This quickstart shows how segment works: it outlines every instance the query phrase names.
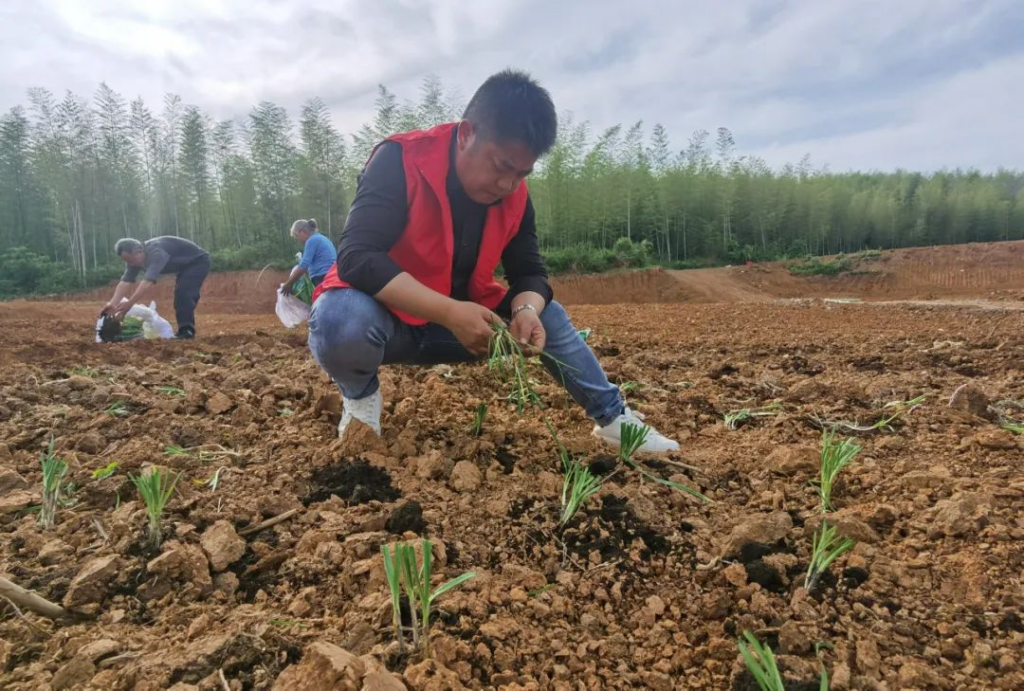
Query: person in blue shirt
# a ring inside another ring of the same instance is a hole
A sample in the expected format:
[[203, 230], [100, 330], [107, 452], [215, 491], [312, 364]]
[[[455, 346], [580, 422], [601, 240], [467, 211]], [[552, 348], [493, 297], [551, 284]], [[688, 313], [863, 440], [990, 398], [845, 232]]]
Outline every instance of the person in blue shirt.
[[328, 238], [318, 232], [318, 226], [314, 219], [295, 221], [290, 232], [291, 236], [299, 240], [304, 246], [302, 257], [299, 264], [292, 269], [288, 279], [280, 288], [281, 294], [290, 294], [295, 283], [304, 275], [308, 274], [314, 286], [318, 286], [336, 261], [337, 255], [334, 245]]

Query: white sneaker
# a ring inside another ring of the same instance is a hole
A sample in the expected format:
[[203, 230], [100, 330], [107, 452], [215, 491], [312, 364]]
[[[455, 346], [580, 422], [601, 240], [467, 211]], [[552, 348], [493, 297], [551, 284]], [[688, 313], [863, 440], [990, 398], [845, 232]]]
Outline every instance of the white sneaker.
[[353, 400], [343, 396], [343, 411], [341, 419], [338, 425], [338, 438], [342, 437], [350, 421], [354, 418], [359, 420], [373, 429], [377, 435], [381, 434], [380, 418], [382, 410], [383, 399], [379, 388], [374, 394], [358, 400]]
[[595, 425], [593, 434], [607, 443], [616, 447], [620, 447], [621, 435], [621, 428], [623, 424], [632, 424], [649, 429], [645, 441], [638, 451], [644, 453], [664, 453], [676, 451], [680, 448], [678, 443], [664, 436], [652, 427], [643, 422], [644, 417], [641, 413], [634, 411], [627, 407], [623, 414], [607, 425], [603, 427]]

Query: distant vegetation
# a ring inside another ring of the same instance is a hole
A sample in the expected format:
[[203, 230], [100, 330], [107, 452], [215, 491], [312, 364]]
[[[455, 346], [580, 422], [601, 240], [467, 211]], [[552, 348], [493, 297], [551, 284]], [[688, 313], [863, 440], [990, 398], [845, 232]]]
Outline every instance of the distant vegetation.
[[[158, 112], [139, 99], [129, 102], [104, 83], [89, 101], [69, 92], [60, 98], [41, 88], [28, 91], [27, 103], [0, 116], [0, 297], [89, 287], [112, 280], [119, 271], [111, 251], [117, 237], [174, 234], [189, 237], [213, 252], [216, 269], [260, 268], [270, 261], [285, 267], [298, 247], [287, 235], [292, 219], [316, 217], [334, 241], [340, 237], [359, 170], [375, 143], [392, 133], [458, 119], [462, 106], [434, 76], [425, 79], [418, 102], [402, 101], [381, 85], [374, 120], [347, 137], [336, 129], [326, 104], [315, 98], [302, 105], [295, 123], [283, 106], [261, 101], [243, 119], [219, 121], [169, 93]], [[741, 155], [729, 130], [696, 131], [682, 148], [672, 144], [666, 129], [657, 123], [647, 133], [642, 122], [593, 131], [589, 124], [564, 113], [558, 143], [529, 182], [537, 213], [539, 237], [552, 271], [597, 271], [655, 263], [681, 267], [858, 252], [863, 249], [1013, 239], [1024, 237], [1024, 175], [1014, 170], [983, 174], [976, 171], [832, 173], [812, 166], [809, 158], [774, 170], [758, 157]], [[797, 272], [829, 272], [843, 269], [812, 261], [798, 264]]]

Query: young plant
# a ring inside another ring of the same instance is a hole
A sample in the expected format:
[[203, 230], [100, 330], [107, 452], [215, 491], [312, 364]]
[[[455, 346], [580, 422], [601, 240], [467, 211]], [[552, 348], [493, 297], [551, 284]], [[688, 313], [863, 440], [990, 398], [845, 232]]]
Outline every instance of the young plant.
[[821, 575], [826, 571], [833, 561], [846, 552], [853, 548], [856, 543], [852, 539], [846, 538], [839, 539], [836, 527], [830, 525], [823, 520], [819, 530], [814, 534], [812, 544], [812, 551], [807, 573], [805, 579], [805, 587], [809, 592], [813, 590]]
[[621, 392], [624, 394], [641, 391], [644, 387], [640, 382], [631, 380], [623, 383], [619, 386]]
[[747, 640], [737, 639], [738, 648], [750, 673], [762, 691], [785, 691], [783, 680], [776, 663], [773, 653], [769, 647], [760, 643], [756, 637], [749, 631], [743, 631], [743, 637]]
[[421, 565], [417, 569], [415, 551], [410, 545], [400, 552], [399, 572], [409, 600], [414, 630], [414, 641], [421, 642], [425, 658], [431, 658], [430, 639], [430, 617], [431, 607], [437, 598], [476, 576], [472, 571], [453, 578], [431, 591], [432, 559], [432, 547], [430, 541], [424, 538], [421, 543], [422, 558]]
[[832, 510], [831, 496], [835, 482], [841, 470], [852, 461], [861, 450], [860, 446], [856, 444], [852, 438], [848, 438], [839, 443], [835, 439], [835, 432], [831, 430], [824, 430], [822, 438], [821, 463], [820, 475], [816, 482], [818, 486], [821, 512], [826, 513]]
[[397, 542], [389, 552], [388, 545], [381, 545], [385, 574], [391, 598], [392, 610], [392, 623], [395, 636], [399, 644], [400, 653], [405, 653], [405, 643], [401, 623], [401, 583], [400, 564], [404, 558], [403, 553], [408, 547]]
[[186, 394], [185, 390], [178, 387], [170, 386], [157, 386], [157, 391], [163, 394], [178, 397], [184, 396]]
[[113, 403], [103, 411], [106, 414], [117, 416], [124, 416], [129, 414], [129, 410], [127, 405], [123, 400], [118, 400]]
[[53, 527], [57, 508], [61, 500], [62, 488], [62, 481], [68, 470], [68, 465], [64, 460], [54, 456], [54, 441], [51, 437], [47, 450], [40, 458], [42, 468], [43, 480], [42, 505], [39, 516], [39, 523], [45, 530]]
[[170, 456], [188, 456], [192, 453], [187, 449], [183, 447], [176, 445], [170, 445], [165, 447], [164, 454]]
[[698, 491], [682, 484], [671, 481], [648, 472], [639, 466], [631, 457], [643, 446], [650, 431], [650, 427], [626, 423], [621, 425], [620, 434], [620, 444], [618, 457], [624, 464], [640, 473], [644, 477], [654, 482], [691, 495], [707, 503], [712, 503], [711, 499]]
[[561, 499], [562, 510], [560, 524], [565, 526], [583, 505], [601, 489], [602, 479], [591, 472], [587, 466], [582, 465], [578, 459], [570, 457], [568, 453], [562, 450], [562, 463], [564, 475]]
[[159, 547], [162, 538], [160, 524], [163, 512], [182, 474], [173, 477], [169, 471], [163, 471], [158, 467], [154, 466], [149, 474], [136, 477], [129, 474], [129, 478], [135, 485], [144, 502], [149, 520], [149, 536], [153, 547]]
[[487, 405], [481, 402], [477, 407], [474, 420], [470, 430], [472, 435], [478, 437], [481, 435], [483, 426], [487, 413]]
[[1024, 424], [1018, 423], [1004, 423], [1003, 428], [1015, 434], [1024, 434]]
[[777, 416], [781, 413], [781, 404], [777, 403], [773, 403], [759, 408], [746, 408], [724, 413], [723, 417], [726, 428], [730, 430], [737, 430], [742, 422], [752, 419]]

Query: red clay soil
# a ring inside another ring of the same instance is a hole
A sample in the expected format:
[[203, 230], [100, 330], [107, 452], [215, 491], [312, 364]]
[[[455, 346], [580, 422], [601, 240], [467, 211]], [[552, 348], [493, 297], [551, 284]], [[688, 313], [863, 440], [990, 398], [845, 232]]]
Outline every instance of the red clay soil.
[[[0, 604], [0, 689], [309, 689], [754, 689], [734, 642], [747, 629], [775, 650], [789, 688], [815, 688], [824, 663], [836, 689], [1024, 689], [1021, 573], [1024, 569], [1024, 442], [1001, 424], [1024, 417], [1024, 313], [1010, 310], [887, 304], [831, 304], [816, 300], [735, 304], [573, 306], [576, 325], [594, 328], [591, 344], [632, 405], [684, 447], [666, 459], [641, 459], [648, 472], [694, 487], [715, 501], [707, 505], [619, 466], [589, 435], [591, 424], [540, 371], [538, 390], [566, 447], [606, 477], [604, 487], [564, 529], [557, 524], [562, 483], [557, 449], [536, 413], [519, 418], [483, 365], [384, 370], [384, 436], [336, 439], [337, 393], [308, 355], [304, 328], [285, 331], [271, 314], [238, 313], [246, 298], [223, 295], [203, 301], [197, 340], [93, 345], [94, 303], [0, 303], [0, 574], [80, 614], [81, 619], [59, 623]], [[394, 640], [379, 546], [421, 535], [434, 541], [436, 582], [473, 570], [477, 578], [438, 599], [433, 631], [434, 661], [400, 653]], [[881, 430], [855, 434], [863, 450], [839, 478], [828, 520], [858, 545], [835, 562], [812, 592], [803, 587], [813, 532], [822, 519], [814, 485], [822, 420], [868, 424], [892, 414], [891, 402], [927, 397]], [[147, 546], [145, 513], [128, 478], [154, 463], [183, 474], [164, 518], [162, 548]], [[38, 528], [39, 456], [52, 437], [73, 483], [51, 531]], [[780, 412], [728, 430], [724, 413], [772, 404]], [[298, 513], [275, 525], [238, 538], [245, 527], [294, 509]], [[480, 402], [490, 405], [480, 438], [468, 431]], [[950, 408], [950, 396], [965, 383], [976, 388]], [[119, 465], [107, 479], [92, 474], [112, 461]], [[221, 468], [217, 489], [204, 484]]]

